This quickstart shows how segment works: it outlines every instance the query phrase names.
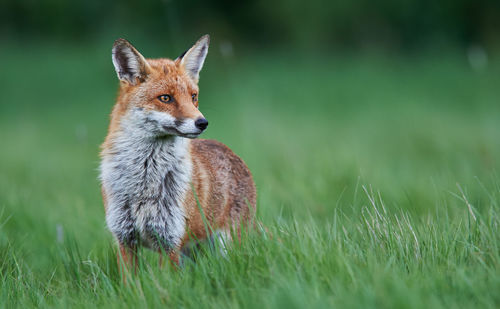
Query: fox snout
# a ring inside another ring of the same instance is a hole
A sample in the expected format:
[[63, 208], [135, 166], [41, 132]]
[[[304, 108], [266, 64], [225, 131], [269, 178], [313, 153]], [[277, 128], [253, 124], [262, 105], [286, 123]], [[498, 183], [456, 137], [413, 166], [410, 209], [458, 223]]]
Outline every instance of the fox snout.
[[182, 120], [178, 120], [174, 121], [174, 126], [167, 125], [163, 126], [166, 133], [176, 132], [173, 134], [190, 138], [195, 138], [199, 135], [208, 127], [208, 122], [202, 115], [195, 120], [190, 118]]
[[139, 108], [135, 108], [128, 119], [121, 123], [131, 129], [141, 133], [145, 136], [158, 137], [163, 137], [168, 135], [173, 136], [178, 136], [190, 138], [196, 138], [207, 128], [208, 122], [201, 113], [195, 118], [183, 118], [185, 117], [178, 118], [164, 112], [153, 111], [149, 111]]
[[161, 121], [162, 129], [160, 135], [166, 134], [169, 135], [175, 135], [190, 138], [196, 138], [206, 129], [208, 125], [208, 121], [202, 116], [196, 119], [189, 118], [185, 119], [176, 119], [173, 121], [168, 121], [170, 117], [167, 116], [162, 119], [167, 121]]
[[202, 131], [203, 131], [207, 128], [208, 124], [208, 122], [205, 118], [201, 117], [203, 118], [198, 118], [195, 122], [195, 126]]

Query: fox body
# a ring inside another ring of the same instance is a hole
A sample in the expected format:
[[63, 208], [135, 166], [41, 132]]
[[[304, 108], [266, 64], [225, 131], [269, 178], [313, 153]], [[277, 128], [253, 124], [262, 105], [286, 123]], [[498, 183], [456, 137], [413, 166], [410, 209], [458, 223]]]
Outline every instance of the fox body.
[[[244, 162], [226, 146], [216, 141], [196, 139], [209, 124], [198, 109], [198, 78], [208, 50], [209, 38], [205, 35], [191, 48], [175, 60], [165, 59], [146, 59], [128, 42], [120, 38], [113, 46], [113, 63], [120, 81], [120, 88], [117, 100], [112, 112], [108, 134], [102, 146], [100, 171], [107, 226], [119, 243], [121, 255], [125, 262], [133, 261], [138, 246], [142, 245], [162, 253], [167, 252], [174, 263], [178, 263], [179, 252], [190, 238], [205, 239], [212, 230], [217, 230], [229, 236], [235, 232], [238, 236], [241, 227], [250, 223], [255, 215], [256, 191], [251, 174]], [[206, 229], [207, 222], [212, 229]]]

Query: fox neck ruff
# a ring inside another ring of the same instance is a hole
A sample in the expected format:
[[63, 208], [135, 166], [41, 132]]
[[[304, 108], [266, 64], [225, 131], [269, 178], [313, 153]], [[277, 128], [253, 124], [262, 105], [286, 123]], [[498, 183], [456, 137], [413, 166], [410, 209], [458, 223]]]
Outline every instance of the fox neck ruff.
[[189, 140], [183, 137], [171, 136], [160, 138], [143, 137], [132, 128], [124, 128], [111, 141], [110, 146], [103, 155], [100, 167], [100, 177], [107, 200], [106, 222], [108, 227], [120, 244], [130, 246], [143, 245], [152, 249], [168, 250], [179, 247], [185, 232], [186, 223], [183, 202], [190, 186], [192, 166], [189, 150]]

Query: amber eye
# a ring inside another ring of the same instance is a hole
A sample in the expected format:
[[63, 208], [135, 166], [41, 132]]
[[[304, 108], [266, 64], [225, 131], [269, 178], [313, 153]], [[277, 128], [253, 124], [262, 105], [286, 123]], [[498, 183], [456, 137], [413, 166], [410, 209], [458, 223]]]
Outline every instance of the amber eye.
[[192, 98], [193, 102], [196, 102], [197, 100], [197, 94], [195, 93], [196, 94], [192, 94]]
[[161, 102], [166, 103], [171, 103], [172, 101], [172, 97], [170, 95], [166, 94], [164, 95], [163, 95], [158, 96], [158, 98]]

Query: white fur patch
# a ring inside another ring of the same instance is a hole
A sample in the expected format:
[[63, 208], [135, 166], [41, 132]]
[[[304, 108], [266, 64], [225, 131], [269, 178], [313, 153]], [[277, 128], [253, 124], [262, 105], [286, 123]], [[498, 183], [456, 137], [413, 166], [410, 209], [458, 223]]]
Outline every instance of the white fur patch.
[[227, 258], [228, 250], [230, 247], [232, 242], [232, 238], [229, 232], [225, 230], [216, 230], [212, 236], [214, 240], [218, 242], [218, 247], [220, 251], [220, 253], [223, 257]]
[[100, 176], [107, 198], [107, 206], [106, 221], [109, 228], [119, 242], [125, 244], [138, 242], [153, 249], [168, 249], [179, 246], [185, 231], [185, 215], [182, 203], [189, 188], [191, 177], [192, 164], [188, 149], [189, 140], [185, 138], [176, 136], [167, 136], [159, 139], [155, 133], [165, 125], [171, 125], [175, 123], [175, 119], [166, 113], [154, 112], [148, 112], [141, 109], [133, 109], [122, 119], [120, 132], [116, 135], [108, 150], [102, 159], [100, 168], [101, 172]]
[[184, 134], [200, 134], [202, 131], [196, 127], [194, 119], [186, 119], [182, 121], [182, 122], [177, 128], [177, 130]]

